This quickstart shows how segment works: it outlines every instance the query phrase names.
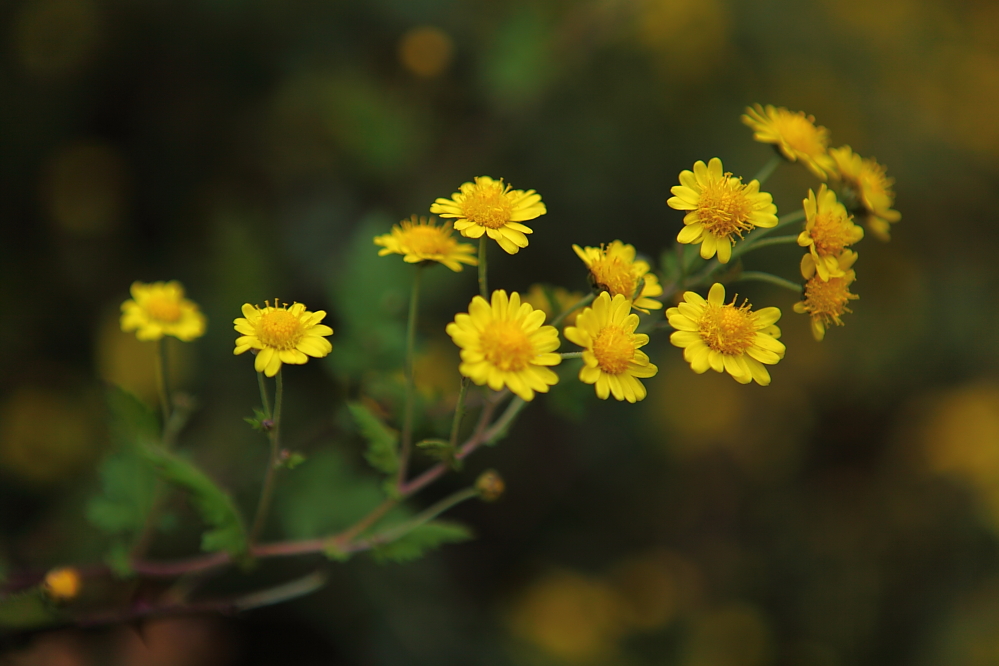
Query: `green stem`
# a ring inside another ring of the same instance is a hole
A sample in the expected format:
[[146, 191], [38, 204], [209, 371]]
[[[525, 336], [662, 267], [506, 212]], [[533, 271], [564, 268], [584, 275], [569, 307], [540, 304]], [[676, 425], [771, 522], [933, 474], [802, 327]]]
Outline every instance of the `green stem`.
[[256, 373], [260, 395], [264, 412], [267, 419], [271, 419], [272, 415], [270, 407], [269, 399], [266, 388], [263, 373], [257, 372]]
[[801, 284], [761, 271], [744, 271], [734, 282], [745, 281], [758, 281], [773, 284], [790, 290], [796, 293], [800, 294], [802, 290]]
[[519, 413], [528, 403], [521, 398], [515, 397], [508, 406], [503, 414], [482, 436], [483, 443], [487, 445], [492, 445], [504, 435]]
[[469, 378], [463, 377], [461, 382], [453, 419], [449, 442], [453, 451], [457, 446], [457, 442], [460, 426], [465, 413], [465, 401], [467, 393], [467, 389], [470, 382]]
[[583, 354], [582, 350], [577, 352], [568, 352], [558, 353], [564, 359], [581, 358]]
[[403, 426], [397, 485], [401, 485], [405, 481], [412, 445], [414, 397], [414, 383], [415, 332], [416, 330], [420, 283], [422, 272], [422, 265], [416, 265], [411, 294], [407, 330], [405, 368], [405, 389]]
[[582, 298], [569, 308], [560, 313], [551, 323], [552, 326], [558, 327], [567, 316], [585, 306], [589, 305], [594, 299], [596, 295], [594, 293], [590, 293]]
[[280, 419], [283, 397], [283, 372], [279, 369], [276, 379], [276, 386], [273, 419], [273, 424], [269, 433], [271, 447], [269, 459], [255, 516], [248, 539], [249, 546], [253, 546], [263, 529], [272, 499], [280, 457]]
[[754, 177], [753, 179], [758, 181], [761, 186], [767, 179], [768, 179], [781, 163], [785, 161], [780, 155], [774, 155], [760, 170]]
[[489, 299], [488, 293], [487, 270], [487, 236], [483, 235], [480, 239], [478, 257], [478, 279], [480, 295], [488, 301]]
[[746, 244], [740, 255], [765, 247], [777, 245], [797, 244], [798, 234], [792, 235], [780, 236], [758, 240]]
[[[804, 221], [806, 216], [803, 208], [796, 211], [779, 217], [777, 225], [769, 228], [757, 228], [746, 239], [747, 243], [751, 244], [764, 237], [776, 231], [784, 228], [790, 225]], [[739, 251], [739, 246], [733, 249], [733, 255]]]
[[[361, 549], [367, 549], [373, 546], [387, 544], [400, 538], [420, 526], [432, 520], [445, 511], [467, 500], [478, 496], [478, 492], [473, 486], [456, 492], [432, 505], [409, 520], [372, 537], [364, 542], [357, 544]], [[351, 550], [350, 545], [347, 543], [347, 550]]]
[[156, 341], [155, 350], [155, 374], [162, 418], [162, 427], [165, 433], [172, 411], [168, 385], [167, 381], [166, 352], [165, 347], [166, 339], [162, 337]]

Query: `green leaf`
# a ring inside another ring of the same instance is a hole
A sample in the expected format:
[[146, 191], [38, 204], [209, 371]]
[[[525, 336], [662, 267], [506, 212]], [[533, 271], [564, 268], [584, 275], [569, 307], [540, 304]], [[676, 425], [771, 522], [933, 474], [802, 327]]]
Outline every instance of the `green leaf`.
[[158, 448], [150, 448], [143, 453], [164, 480], [190, 493], [192, 501], [204, 521], [214, 528], [203, 533], [201, 548], [206, 551], [225, 551], [234, 556], [245, 554], [247, 547], [247, 539], [243, 521], [230, 495], [220, 488], [202, 471], [191, 462]]
[[91, 499], [86, 507], [86, 514], [89, 521], [104, 532], [113, 535], [131, 535], [143, 529], [153, 502], [156, 474], [150, 462], [140, 454], [137, 449], [127, 448], [108, 455], [101, 465], [99, 471], [102, 489], [102, 494]]
[[150, 445], [160, 441], [161, 427], [154, 411], [137, 397], [120, 386], [109, 384], [106, 393], [106, 404], [108, 411], [110, 436], [115, 445], [119, 447], [137, 447]]
[[462, 461], [456, 458], [456, 447], [452, 446], [450, 442], [442, 439], [427, 439], [419, 442], [415, 445], [426, 455], [432, 458], [439, 460], [448, 464], [451, 469], [457, 471], [462, 468]]
[[244, 421], [250, 425], [253, 430], [260, 432], [267, 432], [272, 429], [273, 423], [267, 417], [266, 413], [260, 408], [253, 408], [254, 416], [252, 417], [244, 417]]
[[58, 623], [65, 620], [64, 616], [45, 596], [39, 587], [22, 592], [13, 594], [0, 598], [0, 629], [20, 630], [38, 628]]
[[391, 474], [397, 471], [399, 463], [397, 447], [398, 437], [397, 432], [384, 424], [361, 403], [354, 402], [348, 403], [348, 407], [360, 432], [368, 442], [368, 447], [364, 457], [372, 467], [386, 474]]
[[447, 543], [458, 543], [466, 541], [474, 537], [468, 527], [456, 522], [440, 520], [435, 520], [420, 525], [393, 542], [372, 549], [372, 555], [377, 562], [408, 562], [422, 557], [425, 552]]

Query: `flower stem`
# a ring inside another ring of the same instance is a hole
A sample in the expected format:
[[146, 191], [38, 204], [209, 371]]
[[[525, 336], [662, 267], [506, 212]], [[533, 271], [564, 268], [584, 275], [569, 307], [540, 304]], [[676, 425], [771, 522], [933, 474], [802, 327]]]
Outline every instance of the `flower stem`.
[[461, 423], [465, 413], [465, 400], [467, 393], [467, 389], [470, 381], [467, 377], [463, 377], [460, 386], [458, 397], [456, 403], [455, 409], [449, 441], [453, 451], [456, 448], [458, 435]]
[[773, 284], [785, 288], [794, 292], [800, 294], [802, 290], [801, 284], [761, 271], [745, 271], [734, 281], [758, 281]]
[[270, 407], [269, 399], [264, 380], [264, 376], [263, 373], [255, 372], [257, 379], [263, 410], [267, 419], [271, 419], [272, 415]]
[[397, 486], [405, 482], [412, 445], [413, 415], [414, 401], [414, 376], [415, 336], [422, 265], [417, 264], [415, 271], [411, 294], [407, 330], [405, 368], [404, 367], [405, 383], [404, 414], [401, 447], [399, 459]]
[[274, 409], [272, 420], [273, 424], [269, 432], [270, 444], [270, 455], [254, 520], [248, 538], [248, 545], [252, 547], [263, 529], [269, 509], [274, 489], [276, 473], [279, 465], [280, 449], [280, 419], [283, 396], [283, 372], [279, 369], [276, 379], [276, 385]]
[[753, 179], [758, 181], [761, 186], [773, 173], [781, 163], [785, 161], [780, 155], [774, 155], [760, 170], [754, 177]]
[[506, 410], [500, 418], [482, 435], [483, 443], [487, 445], [492, 445], [507, 433], [507, 431], [521, 411], [528, 403], [521, 398], [515, 397], [508, 406]]
[[346, 544], [348, 552], [352, 550], [366, 550], [376, 546], [390, 543], [404, 536], [416, 528], [432, 520], [442, 513], [459, 504], [478, 495], [478, 491], [473, 487], [469, 487], [452, 494], [432, 505], [415, 516], [411, 519], [399, 524], [354, 545]]
[[564, 359], [581, 358], [583, 354], [582, 350], [577, 352], [564, 352], [558, 354]]
[[166, 356], [166, 339], [162, 337], [156, 341], [155, 350], [155, 375], [161, 410], [162, 420], [162, 427], [165, 433], [172, 412], [171, 403], [167, 379]]
[[484, 299], [489, 300], [488, 292], [487, 271], [487, 236], [483, 235], [480, 239], [478, 257], [478, 279], [480, 294]]
[[592, 302], [596, 296], [594, 293], [590, 293], [582, 298], [569, 308], [560, 313], [551, 323], [552, 326], [558, 327], [567, 316]]

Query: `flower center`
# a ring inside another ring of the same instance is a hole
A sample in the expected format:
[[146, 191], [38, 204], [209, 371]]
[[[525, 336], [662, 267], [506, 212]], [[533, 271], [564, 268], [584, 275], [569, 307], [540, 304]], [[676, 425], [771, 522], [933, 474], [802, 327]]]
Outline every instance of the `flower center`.
[[502, 183], [496, 181], [486, 184], [477, 181], [474, 189], [467, 194], [462, 203], [462, 212], [466, 218], [476, 224], [487, 228], [496, 229], [502, 227], [510, 221], [513, 210], [513, 206], [505, 194], [505, 189]]
[[750, 203], [744, 192], [744, 187], [739, 179], [733, 178], [727, 172], [722, 180], [709, 183], [701, 194], [698, 205], [698, 218], [708, 232], [717, 237], [726, 237], [734, 233], [741, 237], [742, 232], [753, 228], [752, 224], [747, 221], [752, 211]]
[[265, 346], [283, 350], [294, 349], [304, 333], [300, 320], [285, 309], [276, 309], [263, 313], [257, 325], [257, 336]]
[[821, 256], [834, 256], [840, 254], [846, 246], [851, 245], [854, 241], [851, 233], [853, 225], [848, 219], [839, 213], [826, 211], [818, 213], [810, 233], [816, 248], [817, 253]]
[[175, 299], [155, 295], [148, 298], [144, 304], [146, 311], [152, 318], [162, 322], [167, 322], [172, 323], [178, 321], [182, 315], [182, 311], [179, 302]]
[[853, 277], [851, 270], [845, 277], [831, 278], [827, 281], [813, 278], [806, 283], [804, 305], [806, 311], [813, 315], [821, 316], [825, 320], [840, 323], [839, 318], [842, 314], [852, 312], [847, 306], [849, 300], [860, 298], [849, 291], [849, 285]]
[[637, 283], [637, 277], [632, 273], [632, 264], [623, 262], [617, 258], [604, 257], [594, 262], [590, 267], [590, 276], [593, 283], [597, 288], [609, 292], [612, 296], [620, 294], [629, 299], [633, 299]]
[[512, 322], [504, 321], [493, 321], [482, 332], [480, 338], [482, 350], [488, 362], [503, 371], [520, 371], [526, 368], [535, 354], [530, 339], [520, 326]]
[[737, 307], [732, 303], [720, 306], [707, 303], [706, 308], [698, 323], [700, 338], [713, 350], [728, 355], [740, 355], [753, 345], [757, 329], [755, 322], [756, 317], [748, 303], [744, 303], [741, 307]]
[[406, 240], [412, 252], [421, 255], [442, 255], [447, 253], [455, 243], [449, 235], [445, 235], [440, 228], [424, 225], [415, 225], [406, 230]]
[[592, 350], [601, 370], [609, 374], [617, 375], [626, 372], [635, 354], [635, 348], [632, 335], [618, 326], [608, 325], [601, 329], [594, 340]]
[[788, 145], [798, 152], [810, 155], [822, 154], [826, 149], [820, 137], [819, 132], [815, 125], [801, 114], [783, 113], [778, 125], [780, 134]]

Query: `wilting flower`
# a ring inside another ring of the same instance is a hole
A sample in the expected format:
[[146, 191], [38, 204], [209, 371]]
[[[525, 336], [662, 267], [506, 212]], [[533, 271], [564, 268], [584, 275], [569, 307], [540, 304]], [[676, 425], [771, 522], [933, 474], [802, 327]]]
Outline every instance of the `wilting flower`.
[[640, 317], [631, 312], [631, 302], [621, 294], [615, 295], [612, 301], [608, 292], [602, 292], [596, 299], [591, 307], [587, 307], [577, 318], [576, 325], [565, 329], [564, 334], [567, 339], [585, 349], [583, 356], [584, 365], [578, 378], [585, 383], [594, 384], [597, 396], [606, 400], [611, 393], [618, 401], [624, 400], [633, 403], [646, 397], [646, 389], [639, 379], [653, 377], [659, 370], [639, 348], [647, 344], [649, 340], [648, 335], [635, 333]]
[[848, 306], [849, 301], [860, 298], [855, 294], [851, 293], [849, 288], [856, 278], [855, 272], [852, 267], [857, 258], [857, 253], [847, 250], [838, 257], [840, 276], [823, 280], [813, 272], [809, 275], [805, 275], [807, 281], [804, 288], [804, 299], [793, 306], [795, 313], [810, 315], [813, 337], [820, 342], [824, 337], [827, 326], [834, 324], [842, 327], [841, 315], [852, 312]]
[[828, 130], [821, 126], [816, 126], [814, 117], [803, 112], [792, 112], [782, 107], [756, 105], [746, 108], [746, 114], [741, 117], [742, 121], [754, 131], [754, 139], [760, 142], [774, 144], [788, 161], [800, 161], [815, 175], [824, 182], [835, 167], [835, 163], [828, 153]]
[[[656, 277], [650, 270], [649, 264], [642, 260], [636, 260], [636, 251], [632, 245], [616, 240], [606, 246], [582, 248], [573, 244], [574, 251], [588, 267], [590, 282], [596, 289], [609, 292], [612, 296], [619, 294], [630, 300], [634, 299], [632, 307], [648, 314], [650, 309], [659, 309], [663, 304], [653, 298], [662, 294], [663, 290]], [[641, 284], [641, 292], [635, 294]]]
[[173, 336], [183, 341], [190, 341], [202, 336], [205, 331], [206, 320], [196, 303], [184, 298], [184, 288], [178, 281], [146, 283], [136, 281], [130, 287], [132, 298], [122, 303], [121, 329], [125, 332], [135, 331], [138, 340], [159, 340], [165, 335]]
[[776, 364], [785, 354], [785, 345], [779, 341], [780, 331], [775, 324], [782, 314], [777, 307], [769, 307], [753, 312], [748, 302], [738, 307], [734, 302], [726, 304], [724, 286], [716, 282], [710, 289], [707, 300], [691, 290], [684, 293], [684, 302], [666, 311], [669, 323], [675, 330], [670, 339], [673, 345], [684, 349], [684, 358], [696, 373], [701, 374], [710, 368], [719, 373], [725, 371], [740, 383], [746, 384], [754, 380], [761, 385], [769, 385], [771, 378], [764, 364]]
[[323, 358], [332, 350], [332, 344], [324, 338], [333, 334], [333, 330], [328, 326], [319, 323], [327, 316], [325, 311], [309, 312], [302, 303], [281, 306], [276, 298], [274, 307], [267, 302], [263, 308], [247, 303], [242, 306], [243, 317], [234, 320], [234, 329], [242, 335], [236, 339], [234, 353], [238, 355], [250, 350], [256, 350], [255, 369], [269, 377], [275, 376], [284, 364], [305, 364], [309, 357]]
[[447, 324], [446, 332], [460, 349], [461, 361], [459, 372], [479, 385], [487, 385], [493, 390], [498, 391], [505, 387], [525, 401], [533, 400], [535, 392], [547, 392], [550, 386], [557, 383], [559, 377], [548, 366], [560, 364], [561, 358], [555, 351], [560, 345], [557, 329], [544, 324], [545, 314], [522, 301], [517, 291], [508, 295], [503, 289], [492, 292], [491, 303], [476, 295], [470, 303], [469, 312], [456, 314], [454, 322]]
[[851, 210], [866, 220], [867, 227], [875, 236], [884, 241], [890, 240], [890, 226], [901, 219], [900, 213], [892, 208], [895, 197], [893, 189], [894, 179], [887, 177], [886, 168], [871, 158], [863, 158], [853, 152], [849, 145], [829, 150], [837, 166], [836, 177], [841, 182], [843, 199]]
[[495, 241], [509, 254], [514, 254], [529, 244], [526, 234], [534, 233], [532, 229], [519, 223], [534, 219], [546, 213], [546, 208], [538, 194], [533, 190], [512, 190], [510, 185], [504, 185], [503, 181], [482, 176], [460, 185], [460, 191], [453, 193], [451, 199], [438, 198], [430, 207], [430, 212], [445, 218], [455, 218], [454, 228], [467, 238], [480, 238], [484, 234]]
[[845, 248], [861, 240], [864, 235], [863, 229], [854, 223], [843, 205], [838, 202], [835, 193], [822, 184], [817, 195], [811, 189], [803, 203], [806, 219], [806, 226], [797, 239], [798, 245], [809, 249], [809, 253], [802, 258], [801, 267], [802, 274], [807, 280], [814, 270], [822, 280], [844, 275], [838, 260]]
[[685, 226], [676, 238], [680, 243], [691, 244], [701, 243], [700, 254], [702, 258], [709, 259], [717, 253], [719, 263], [727, 263], [731, 256], [733, 236], [741, 238], [743, 233], [757, 227], [769, 228], [777, 225], [776, 208], [769, 193], [759, 191], [759, 181], [753, 180], [746, 184], [728, 172], [723, 172], [721, 159], [712, 158], [707, 165], [702, 161], [695, 162], [693, 171], [685, 170], [680, 173], [679, 178], [681, 185], [672, 187], [671, 192], [675, 195], [666, 202], [674, 209], [689, 211], [683, 219]]
[[437, 227], [435, 218], [418, 217], [414, 215], [408, 220], [404, 220], [393, 226], [391, 233], [374, 237], [374, 243], [383, 247], [379, 252], [379, 257], [394, 253], [402, 255], [405, 262], [409, 263], [430, 262], [438, 262], [457, 272], [462, 270], [461, 264], [477, 265], [474, 245], [458, 242], [452, 235], [452, 224], [449, 222]]

